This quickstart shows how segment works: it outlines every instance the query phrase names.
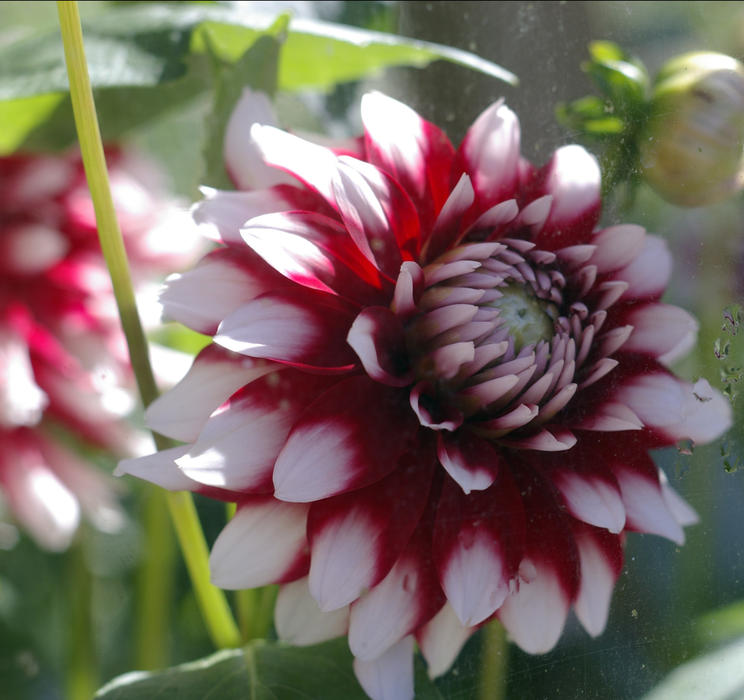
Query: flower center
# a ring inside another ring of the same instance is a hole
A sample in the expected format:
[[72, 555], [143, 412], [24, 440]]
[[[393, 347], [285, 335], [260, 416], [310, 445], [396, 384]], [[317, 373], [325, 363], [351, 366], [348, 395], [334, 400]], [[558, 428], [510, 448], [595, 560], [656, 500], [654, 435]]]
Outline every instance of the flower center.
[[541, 340], [549, 341], [554, 334], [554, 322], [558, 314], [555, 305], [538, 298], [532, 293], [531, 288], [523, 284], [511, 283], [499, 288], [502, 296], [486, 305], [499, 309], [500, 323], [507, 328], [514, 343], [514, 348], [517, 353], [526, 345], [531, 344], [535, 345]]

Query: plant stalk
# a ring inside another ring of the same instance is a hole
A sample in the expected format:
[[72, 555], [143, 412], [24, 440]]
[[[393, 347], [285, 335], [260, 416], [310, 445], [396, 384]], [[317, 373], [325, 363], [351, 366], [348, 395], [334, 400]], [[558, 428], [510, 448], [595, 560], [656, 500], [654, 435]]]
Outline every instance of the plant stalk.
[[[78, 3], [74, 1], [58, 0], [57, 4], [69, 80], [72, 105], [84, 166], [94, 208], [101, 247], [111, 278], [118, 309], [140, 395], [145, 407], [157, 397], [157, 390], [149, 360], [146, 341], [137, 310], [123, 241], [116, 217], [84, 50]], [[239, 632], [223, 592], [210, 584], [207, 546], [191, 495], [185, 492], [169, 493], [165, 496], [173, 522], [205, 623], [215, 645], [220, 648], [238, 646], [240, 642]], [[154, 433], [155, 442], [159, 450], [169, 446], [169, 441]]]

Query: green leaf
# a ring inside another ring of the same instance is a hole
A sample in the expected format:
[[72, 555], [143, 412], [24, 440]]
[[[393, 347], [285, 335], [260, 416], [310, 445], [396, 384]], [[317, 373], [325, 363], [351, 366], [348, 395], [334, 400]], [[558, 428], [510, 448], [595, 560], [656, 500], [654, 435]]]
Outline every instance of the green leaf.
[[[258, 11], [247, 2], [229, 5], [203, 4], [123, 3], [98, 14], [84, 23], [84, 40], [92, 86], [96, 91], [96, 100], [104, 138], [112, 140], [207, 91], [212, 84], [204, 69], [208, 58], [216, 57], [225, 64], [235, 64], [262, 34], [270, 30], [276, 16]], [[289, 90], [307, 88], [327, 90], [339, 82], [358, 79], [390, 66], [409, 65], [422, 66], [439, 59], [454, 61], [508, 82], [517, 82], [511, 73], [468, 52], [425, 42], [315, 20], [293, 19], [279, 69], [279, 87]], [[0, 45], [0, 99], [9, 101], [0, 108], [4, 132], [0, 138], [0, 155], [21, 146], [30, 149], [60, 149], [75, 141], [69, 102], [58, 97], [69, 89], [59, 33], [55, 29], [6, 41]]]
[[556, 108], [556, 115], [560, 123], [573, 131], [588, 137], [602, 138], [616, 136], [622, 133], [627, 128], [622, 118], [613, 115], [613, 106], [596, 96], [587, 96], [566, 104], [559, 104]]
[[[220, 25], [209, 23], [203, 26], [204, 38], [212, 57], [215, 83], [213, 109], [207, 121], [207, 133], [204, 148], [205, 167], [206, 171], [202, 182], [213, 187], [233, 188], [224, 166], [223, 151], [224, 137], [228, 120], [245, 87], [249, 87], [273, 96], [276, 92], [281, 41], [286, 33], [288, 17], [283, 15], [266, 34], [259, 36], [235, 63], [225, 65], [221, 59], [212, 37], [220, 31]], [[229, 27], [230, 31], [235, 30], [254, 36], [251, 30]]]
[[584, 126], [587, 134], [596, 136], [619, 135], [625, 130], [625, 123], [618, 117], [609, 116], [601, 119], [591, 120], [586, 121]]
[[[203, 34], [194, 31], [206, 21], [247, 28], [258, 34], [268, 30], [276, 17], [256, 10], [250, 4], [238, 3], [228, 6], [201, 4], [149, 4], [118, 6], [85, 22], [84, 37], [92, 87], [152, 87], [185, 75], [187, 53], [207, 51]], [[299, 19], [291, 21], [286, 60], [281, 70], [280, 86], [290, 89], [306, 87], [324, 88], [341, 81], [356, 79], [385, 67], [399, 65], [425, 65], [436, 59], [454, 61], [512, 83], [517, 79], [503, 68], [467, 52], [431, 43], [316, 20]], [[60, 39], [57, 32], [45, 32], [6, 43], [0, 47], [0, 99], [10, 99], [67, 90], [67, 79]], [[257, 37], [245, 34], [238, 40], [224, 28], [225, 38], [212, 31], [212, 37], [235, 61]]]
[[628, 111], [636, 109], [645, 102], [646, 95], [647, 77], [638, 67], [633, 64], [621, 61], [596, 62], [592, 61], [586, 66], [586, 70], [595, 81], [602, 92], [619, 110]]
[[[182, 76], [186, 69], [184, 59], [190, 49], [190, 40], [194, 22], [140, 22], [140, 12], [136, 8], [114, 9], [105, 15], [91, 20], [86, 26], [84, 34], [85, 48], [92, 87], [153, 86]], [[0, 50], [0, 99], [8, 99], [69, 90], [60, 35], [56, 30], [32, 35], [4, 44]]]
[[[116, 141], [156, 118], [171, 111], [183, 109], [185, 105], [204, 93], [210, 83], [206, 62], [199, 57], [189, 57], [189, 71], [183, 78], [163, 84], [155, 90], [144, 87], [114, 88], [95, 90], [96, 110], [104, 142]], [[55, 94], [4, 102], [0, 102], [0, 120], [6, 109], [19, 110], [27, 103], [32, 103], [37, 100], [51, 100], [55, 108], [27, 120], [21, 138], [7, 144], [0, 136], [0, 154], [11, 152], [18, 144], [28, 151], [48, 151], [62, 149], [74, 144], [77, 139], [69, 95]], [[16, 122], [10, 120], [2, 122], [19, 131]]]
[[[95, 695], [96, 700], [320, 700], [367, 700], [352, 671], [352, 658], [345, 639], [339, 639], [310, 647], [293, 647], [283, 644], [258, 640], [239, 650], [222, 651], [201, 660], [185, 664], [157, 673], [138, 672], [126, 674], [110, 682]], [[421, 662], [416, 662], [416, 700], [442, 700], [442, 697], [427, 677]]]
[[649, 83], [648, 73], [643, 63], [624, 52], [620, 46], [612, 42], [604, 41], [596, 41], [589, 44], [590, 61], [584, 64], [583, 68], [594, 80], [607, 99], [619, 110], [632, 113], [640, 110], [645, 101]]
[[339, 82], [352, 81], [371, 74], [378, 74], [386, 67], [405, 65], [423, 67], [436, 60], [443, 60], [462, 65], [508, 83], [517, 84], [516, 76], [497, 65], [465, 51], [432, 43], [413, 40], [377, 32], [327, 23], [303, 18], [293, 21], [287, 42], [280, 71], [280, 88], [291, 90], [309, 87], [327, 89]]
[[10, 153], [17, 149], [34, 129], [37, 125], [46, 121], [53, 115], [64, 98], [62, 94], [48, 94], [4, 102], [0, 102], [0, 123], [3, 127], [0, 131], [0, 155]]
[[594, 41], [589, 44], [589, 53], [593, 60], [597, 62], [626, 61], [629, 57], [618, 44], [608, 41], [598, 40], [600, 41]]
[[733, 700], [744, 696], [744, 638], [739, 640], [712, 653], [697, 658], [682, 665], [676, 669], [657, 687], [645, 696], [643, 700], [698, 700], [702, 698], [709, 700]]

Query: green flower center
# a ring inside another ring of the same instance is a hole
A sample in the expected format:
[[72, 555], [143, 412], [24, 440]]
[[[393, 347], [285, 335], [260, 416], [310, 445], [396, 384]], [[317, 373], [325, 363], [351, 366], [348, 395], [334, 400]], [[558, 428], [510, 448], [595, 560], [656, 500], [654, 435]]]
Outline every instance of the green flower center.
[[541, 340], [549, 341], [554, 336], [554, 321], [558, 315], [558, 311], [554, 304], [536, 297], [526, 285], [514, 283], [499, 288], [502, 296], [488, 305], [499, 309], [501, 322], [508, 328], [514, 340], [516, 352], [528, 344], [534, 345]]

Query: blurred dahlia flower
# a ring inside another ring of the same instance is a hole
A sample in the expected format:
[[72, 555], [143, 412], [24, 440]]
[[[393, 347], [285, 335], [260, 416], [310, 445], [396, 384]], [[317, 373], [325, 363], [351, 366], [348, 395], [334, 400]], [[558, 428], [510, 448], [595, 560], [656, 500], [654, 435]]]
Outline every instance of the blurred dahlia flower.
[[[77, 527], [82, 512], [105, 531], [117, 527], [122, 518], [111, 482], [59, 439], [59, 429], [67, 430], [90, 445], [114, 451], [117, 455], [131, 455], [138, 435], [121, 423], [121, 417], [132, 408], [132, 397], [124, 387], [130, 383], [130, 372], [109, 278], [100, 252], [93, 209], [79, 155], [70, 154], [62, 156], [16, 155], [0, 158], [0, 491], [11, 511], [41, 546], [54, 550], [65, 549]], [[164, 206], [154, 167], [121, 150], [108, 152], [114, 201], [136, 275], [141, 282], [186, 259], [188, 247], [174, 250], [172, 234], [177, 233], [176, 210]]]
[[151, 428], [188, 444], [121, 464], [118, 469], [173, 489], [187, 489], [238, 503], [238, 511], [212, 546], [211, 565], [214, 584], [235, 589], [281, 582], [274, 623], [280, 638], [304, 645], [347, 633], [358, 680], [372, 699], [413, 697], [413, 640], [417, 640], [433, 677], [448, 670], [466, 639], [481, 624], [497, 616], [520, 648], [536, 654], [554, 647], [571, 606], [591, 636], [604, 630], [612, 588], [621, 570], [624, 531], [655, 533], [682, 544], [683, 527], [697, 518], [648, 456], [648, 450], [686, 439], [704, 443], [721, 434], [731, 422], [728, 402], [702, 379], [693, 385], [675, 377], [666, 366], [695, 340], [696, 323], [687, 312], [659, 301], [670, 274], [671, 257], [663, 241], [632, 224], [598, 228], [600, 175], [596, 160], [579, 146], [563, 147], [539, 170], [521, 157], [518, 118], [499, 101], [482, 113], [456, 151], [442, 131], [402, 104], [375, 92], [362, 99], [364, 138], [341, 145], [319, 145], [266, 124], [273, 119], [265, 97], [247, 92], [231, 119], [226, 136], [226, 168], [242, 192], [206, 191], [195, 218], [221, 245], [187, 273], [170, 278], [161, 298], [167, 315], [213, 338], [181, 383], [154, 403], [146, 414]]

